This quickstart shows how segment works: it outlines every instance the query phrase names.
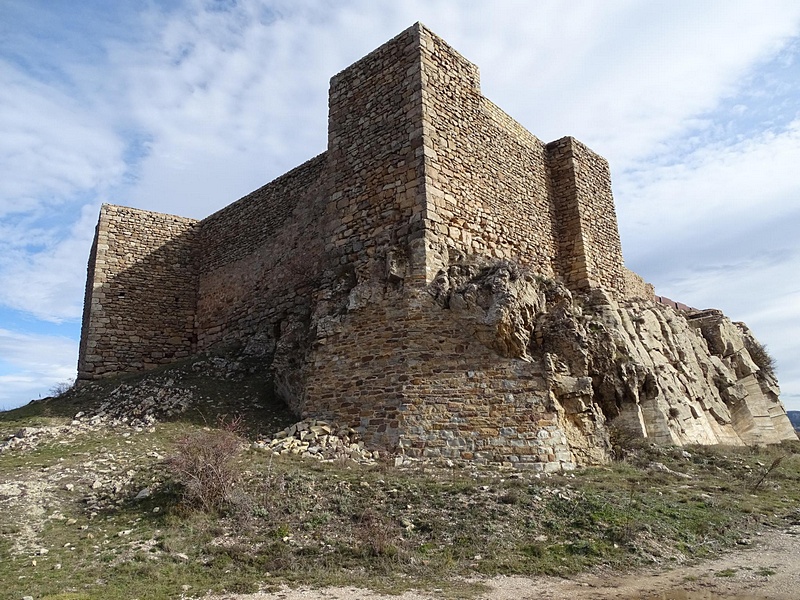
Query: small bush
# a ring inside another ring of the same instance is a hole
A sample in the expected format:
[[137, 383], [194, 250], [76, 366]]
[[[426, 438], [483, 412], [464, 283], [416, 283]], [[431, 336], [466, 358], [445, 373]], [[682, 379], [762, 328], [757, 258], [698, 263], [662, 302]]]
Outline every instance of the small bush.
[[401, 537], [396, 527], [391, 524], [383, 515], [376, 511], [368, 509], [359, 518], [356, 532], [356, 536], [365, 555], [379, 557], [395, 557], [399, 550], [395, 543], [400, 541]]
[[764, 372], [769, 375], [774, 376], [776, 364], [775, 360], [767, 350], [767, 346], [762, 344], [753, 338], [745, 337], [746, 348], [753, 362]]
[[238, 459], [242, 446], [242, 439], [231, 429], [208, 429], [189, 434], [178, 440], [174, 454], [168, 459], [167, 464], [173, 478], [182, 488], [183, 500], [188, 504], [208, 512], [217, 512], [232, 508], [238, 505], [241, 499], [240, 487], [242, 482], [242, 472]]
[[614, 460], [621, 461], [630, 455], [641, 449], [646, 445], [646, 441], [640, 434], [620, 425], [620, 424], [612, 421], [608, 426], [609, 441], [611, 448], [611, 455]]
[[50, 393], [52, 397], [59, 397], [63, 395], [72, 390], [75, 384], [75, 379], [68, 379], [70, 380], [63, 381], [56, 384], [50, 388]]
[[772, 462], [769, 467], [763, 469], [761, 473], [752, 487], [752, 491], [757, 491], [765, 482], [774, 471], [779, 467], [782, 462], [788, 455], [784, 454], [776, 457]]
[[512, 505], [520, 503], [520, 497], [518, 492], [514, 490], [510, 490], [498, 498], [501, 503], [506, 504]]

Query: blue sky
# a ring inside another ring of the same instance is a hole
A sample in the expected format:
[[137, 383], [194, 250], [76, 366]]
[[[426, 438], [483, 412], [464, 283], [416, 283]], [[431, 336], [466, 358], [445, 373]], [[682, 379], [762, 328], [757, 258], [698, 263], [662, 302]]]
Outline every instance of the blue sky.
[[545, 142], [572, 134], [609, 159], [626, 263], [665, 295], [698, 307], [718, 307], [734, 320], [744, 320], [775, 356], [786, 406], [800, 411], [800, 168], [800, 3], [789, 1], [534, 1], [358, 0], [126, 1], [0, 0], [0, 408], [12, 407], [47, 394], [51, 387], [74, 376], [88, 253], [100, 204], [105, 201], [200, 219], [326, 149], [327, 90], [330, 77], [418, 20], [423, 22], [481, 68], [482, 92]]

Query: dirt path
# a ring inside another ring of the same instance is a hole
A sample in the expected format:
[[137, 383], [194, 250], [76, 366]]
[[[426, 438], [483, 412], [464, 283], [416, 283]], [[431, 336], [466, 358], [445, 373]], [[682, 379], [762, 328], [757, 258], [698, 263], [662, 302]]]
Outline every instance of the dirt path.
[[[672, 571], [641, 571], [630, 574], [585, 575], [571, 580], [552, 578], [496, 577], [485, 582], [491, 591], [477, 597], [486, 600], [691, 600], [795, 600], [800, 597], [800, 529], [777, 532], [767, 532], [755, 537], [751, 546], [742, 547], [715, 559], [693, 566], [682, 565]], [[408, 592], [399, 596], [387, 596], [356, 588], [329, 588], [318, 590], [288, 588], [275, 593], [218, 596], [204, 600], [429, 600], [437, 597], [436, 593]]]

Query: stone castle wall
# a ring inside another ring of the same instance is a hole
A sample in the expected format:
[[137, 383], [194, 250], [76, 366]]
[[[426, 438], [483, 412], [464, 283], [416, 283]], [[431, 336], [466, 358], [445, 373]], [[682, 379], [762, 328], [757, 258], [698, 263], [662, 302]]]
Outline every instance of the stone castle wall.
[[559, 280], [575, 291], [602, 288], [619, 298], [652, 296], [652, 288], [624, 268], [606, 161], [570, 137], [545, 145], [480, 94], [478, 68], [418, 23], [331, 79], [329, 102], [328, 148], [326, 152], [200, 222], [117, 207], [104, 206], [90, 265], [79, 378], [91, 379], [122, 371], [142, 369], [197, 351], [228, 345], [262, 356], [275, 375], [276, 390], [297, 414], [325, 414], [363, 430], [372, 443], [404, 448], [410, 454], [529, 464], [533, 468], [552, 471], [575, 463], [566, 439], [565, 411], [556, 404], [550, 373], [541, 361], [533, 361], [522, 346], [509, 353], [492, 347], [449, 306], [447, 282], [458, 279], [463, 260], [473, 265], [507, 260], [522, 264], [539, 277]]
[[241, 343], [256, 336], [274, 342], [279, 336], [281, 324], [287, 322], [288, 315], [308, 315], [313, 287], [319, 273], [322, 254], [322, 226], [320, 216], [324, 210], [324, 174], [326, 166], [325, 155], [321, 155], [203, 220], [198, 228], [197, 239], [198, 251], [194, 259], [197, 273], [197, 300], [195, 316], [195, 328], [197, 332], [197, 349], [201, 351], [219, 343]]
[[380, 268], [393, 260], [403, 269], [409, 267], [406, 250], [414, 239], [422, 238], [425, 183], [422, 152], [423, 146], [422, 108], [418, 54], [418, 31], [408, 29], [331, 79], [329, 99], [328, 156], [329, 196], [325, 251], [341, 265], [353, 270], [359, 281], [371, 280], [374, 268]]
[[195, 351], [195, 289], [196, 273], [192, 266], [197, 222], [191, 219], [105, 204], [101, 212], [90, 257], [78, 368], [78, 379], [93, 379], [120, 372], [143, 370], [161, 364], [172, 362]]
[[328, 146], [329, 172], [326, 242], [325, 251], [333, 266], [319, 291], [311, 326], [313, 343], [305, 370], [304, 390], [294, 400], [297, 412], [323, 412], [355, 425], [366, 424], [374, 433], [373, 442], [397, 442], [397, 408], [402, 400], [400, 377], [409, 333], [404, 326], [407, 310], [404, 286], [425, 285], [424, 225], [425, 189], [419, 30], [412, 27], [331, 79]]
[[424, 151], [427, 185], [426, 226], [432, 241], [463, 254], [515, 259], [530, 265], [545, 276], [552, 277], [556, 274], [554, 216], [545, 145], [481, 95], [478, 69], [439, 38], [424, 30], [421, 35], [425, 141]]
[[[574, 464], [539, 365], [499, 355], [476, 339], [472, 331], [437, 304], [428, 288], [458, 255], [519, 260], [548, 278], [557, 274], [556, 215], [546, 147], [480, 95], [477, 68], [424, 28], [412, 28], [336, 77], [332, 83], [329, 158], [345, 148], [332, 171], [340, 177], [331, 184], [332, 200], [351, 228], [337, 227], [327, 249], [333, 253], [339, 244], [347, 250], [338, 254], [343, 265], [354, 265], [356, 272], [336, 310], [325, 306], [316, 325], [299, 412], [330, 414], [366, 432], [365, 436], [373, 445], [401, 446], [410, 455], [469, 459], [481, 462], [514, 462], [547, 471]], [[373, 136], [381, 140], [378, 158], [368, 155], [376, 150], [360, 142]], [[375, 90], [376, 75], [385, 94]], [[585, 210], [600, 210], [600, 203]], [[343, 86], [347, 103], [342, 105]]]
[[601, 287], [624, 294], [625, 286], [623, 260], [611, 187], [610, 172], [607, 161], [573, 138], [568, 137], [548, 144], [548, 156], [553, 187], [553, 203], [556, 210], [559, 271], [570, 289], [584, 290], [595, 287]]

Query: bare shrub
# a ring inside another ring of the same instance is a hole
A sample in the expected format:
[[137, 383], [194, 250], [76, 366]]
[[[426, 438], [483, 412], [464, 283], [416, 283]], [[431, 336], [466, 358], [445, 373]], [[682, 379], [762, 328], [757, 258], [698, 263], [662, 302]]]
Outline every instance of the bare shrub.
[[242, 470], [238, 460], [243, 445], [240, 437], [231, 425], [222, 429], [206, 429], [190, 433], [178, 440], [174, 454], [168, 459], [167, 464], [173, 478], [182, 488], [183, 500], [188, 504], [208, 512], [219, 512], [237, 506], [244, 495], [240, 489], [242, 482]]
[[774, 357], [767, 351], [767, 346], [762, 344], [753, 338], [745, 335], [745, 342], [746, 348], [752, 360], [759, 368], [767, 374], [774, 377], [776, 364]]
[[611, 455], [614, 460], [620, 461], [642, 449], [646, 443], [641, 435], [624, 426], [612, 421], [608, 426], [609, 443], [611, 448]]
[[52, 397], [59, 397], [63, 395], [72, 390], [75, 384], [75, 379], [68, 379], [70, 380], [63, 381], [56, 384], [50, 388], [50, 393]]
[[397, 555], [399, 549], [394, 543], [400, 540], [396, 527], [375, 510], [367, 509], [361, 516], [358, 522], [357, 537], [363, 550], [367, 556], [384, 557], [393, 557]]
[[757, 491], [765, 482], [775, 470], [779, 467], [783, 460], [789, 456], [788, 454], [783, 454], [776, 457], [772, 462], [769, 467], [762, 469], [762, 472], [752, 487], [752, 491]]

